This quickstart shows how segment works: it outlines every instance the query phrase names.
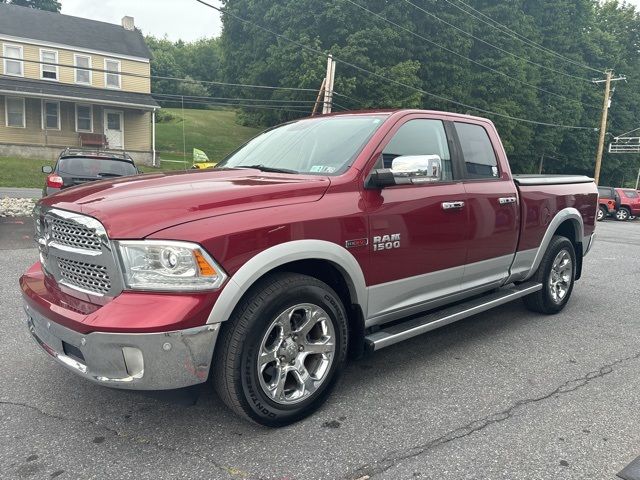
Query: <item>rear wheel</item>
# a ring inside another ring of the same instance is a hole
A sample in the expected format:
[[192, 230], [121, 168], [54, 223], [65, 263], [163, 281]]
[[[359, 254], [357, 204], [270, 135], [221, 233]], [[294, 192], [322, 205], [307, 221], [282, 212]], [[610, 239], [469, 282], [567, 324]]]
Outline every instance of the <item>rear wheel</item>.
[[338, 295], [327, 285], [313, 277], [289, 273], [281, 273], [267, 276], [253, 288], [238, 307], [221, 332], [221, 337], [215, 351], [215, 367], [212, 373], [215, 387], [220, 397], [229, 408], [244, 417], [266, 426], [283, 426], [303, 418], [318, 408], [327, 398], [345, 363], [348, 343], [347, 316]]
[[600, 206], [597, 212], [597, 221], [601, 221], [605, 219], [608, 213], [604, 206]]
[[553, 314], [560, 312], [566, 305], [571, 295], [573, 289], [576, 269], [576, 258], [573, 244], [566, 237], [554, 236], [533, 279], [543, 285], [541, 290], [524, 298], [524, 302], [527, 308], [538, 313]]
[[631, 215], [629, 210], [625, 207], [621, 207], [616, 213], [616, 219], [620, 221], [628, 221]]

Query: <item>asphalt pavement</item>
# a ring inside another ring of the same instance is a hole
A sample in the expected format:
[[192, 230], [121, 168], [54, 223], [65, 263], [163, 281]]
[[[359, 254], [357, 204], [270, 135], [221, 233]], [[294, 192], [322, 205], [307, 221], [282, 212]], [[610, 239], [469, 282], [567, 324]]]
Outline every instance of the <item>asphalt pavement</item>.
[[13, 198], [29, 198], [40, 199], [42, 196], [42, 188], [24, 188], [4, 187], [0, 187], [0, 198], [6, 197]]
[[247, 423], [227, 411], [210, 388], [146, 394], [109, 389], [91, 384], [58, 366], [36, 347], [26, 330], [17, 281], [21, 273], [37, 258], [25, 224], [0, 230], [0, 448], [0, 478], [273, 479], [565, 479], [612, 479], [640, 453], [640, 223], [607, 221], [598, 224], [598, 238], [567, 308], [556, 317], [531, 314], [518, 302], [476, 316], [394, 346], [351, 364], [327, 404], [312, 417], [284, 429], [270, 429]]

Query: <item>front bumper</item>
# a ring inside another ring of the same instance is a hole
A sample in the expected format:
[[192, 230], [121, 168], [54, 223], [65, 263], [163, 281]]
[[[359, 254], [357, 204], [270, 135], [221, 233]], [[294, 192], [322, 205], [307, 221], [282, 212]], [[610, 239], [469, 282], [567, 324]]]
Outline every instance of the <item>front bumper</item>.
[[204, 382], [208, 376], [220, 324], [212, 324], [183, 330], [155, 333], [108, 333], [96, 332], [83, 334], [65, 327], [47, 318], [25, 303], [28, 329], [39, 346], [60, 364], [79, 375], [96, 383], [116, 388], [146, 390], [158, 390], [180, 388]]

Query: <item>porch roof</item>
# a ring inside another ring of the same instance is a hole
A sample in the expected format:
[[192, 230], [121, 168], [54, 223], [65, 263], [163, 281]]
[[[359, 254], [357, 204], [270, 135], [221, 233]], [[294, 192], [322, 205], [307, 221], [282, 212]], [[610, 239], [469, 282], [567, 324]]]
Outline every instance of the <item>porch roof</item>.
[[152, 110], [160, 107], [150, 94], [130, 92], [112, 89], [102, 89], [64, 83], [36, 80], [0, 75], [0, 95], [13, 95], [76, 102], [83, 102], [113, 106], [136, 108], [147, 110]]

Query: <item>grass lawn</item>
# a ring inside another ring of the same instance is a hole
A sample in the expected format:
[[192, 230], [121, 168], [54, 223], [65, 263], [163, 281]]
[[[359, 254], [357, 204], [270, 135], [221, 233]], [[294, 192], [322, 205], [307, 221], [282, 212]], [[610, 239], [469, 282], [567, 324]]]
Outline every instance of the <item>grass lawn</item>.
[[[204, 110], [184, 109], [184, 124], [186, 159], [191, 166], [193, 147], [205, 152], [211, 161], [219, 161], [249, 139], [257, 134], [261, 130], [236, 124], [236, 112], [231, 110]], [[183, 148], [182, 113], [181, 109], [163, 108], [161, 115], [169, 115], [173, 117], [167, 121], [158, 122], [156, 126], [156, 146], [161, 159], [183, 160]]]
[[[160, 168], [141, 165], [141, 170], [146, 173], [190, 168], [192, 164], [192, 152], [194, 147], [204, 151], [212, 161], [218, 161], [260, 131], [260, 130], [235, 124], [236, 112], [229, 110], [185, 110], [186, 164], [183, 160], [182, 113], [180, 109], [161, 109], [173, 118], [156, 124], [156, 146], [161, 162]], [[32, 159], [0, 157], [0, 187], [23, 187], [42, 188], [46, 176], [41, 171], [42, 165], [53, 165], [54, 162]]]
[[41, 171], [41, 167], [45, 165], [49, 165], [53, 166], [54, 162], [39, 160], [20, 158], [8, 157], [0, 157], [0, 187], [12, 187], [23, 188], [27, 187], [34, 188], [42, 188], [45, 182], [46, 175]]

